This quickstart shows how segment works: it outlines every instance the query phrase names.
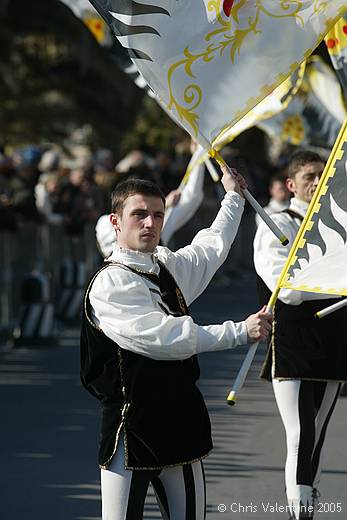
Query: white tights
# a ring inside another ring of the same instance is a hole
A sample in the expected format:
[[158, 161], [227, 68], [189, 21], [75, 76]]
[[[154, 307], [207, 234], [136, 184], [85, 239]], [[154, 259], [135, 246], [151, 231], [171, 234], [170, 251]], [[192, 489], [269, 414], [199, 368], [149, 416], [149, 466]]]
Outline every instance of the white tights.
[[[274, 379], [273, 386], [276, 400], [286, 432], [287, 452], [285, 471], [286, 492], [289, 505], [298, 509], [298, 505], [308, 506], [312, 504], [312, 492], [318, 485], [320, 478], [322, 462], [322, 449], [328, 424], [337, 400], [340, 386], [339, 382], [329, 382], [294, 380], [278, 380]], [[293, 509], [294, 518], [299, 518], [297, 512]]]
[[124, 443], [123, 436], [120, 437], [116, 453], [108, 470], [101, 469], [102, 513], [102, 520], [142, 520], [146, 493], [151, 482], [164, 520], [204, 520], [206, 504], [205, 487], [205, 481], [202, 462], [200, 461], [189, 464], [154, 471], [136, 470], [127, 470], [124, 466]]

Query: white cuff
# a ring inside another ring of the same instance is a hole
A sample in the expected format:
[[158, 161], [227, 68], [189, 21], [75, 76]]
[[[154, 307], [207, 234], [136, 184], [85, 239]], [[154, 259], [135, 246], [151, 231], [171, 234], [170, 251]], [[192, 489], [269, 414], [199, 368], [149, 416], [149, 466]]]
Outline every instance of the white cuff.
[[249, 343], [247, 329], [245, 321], [240, 322], [234, 323], [235, 327], [235, 342], [234, 346], [246, 345]]

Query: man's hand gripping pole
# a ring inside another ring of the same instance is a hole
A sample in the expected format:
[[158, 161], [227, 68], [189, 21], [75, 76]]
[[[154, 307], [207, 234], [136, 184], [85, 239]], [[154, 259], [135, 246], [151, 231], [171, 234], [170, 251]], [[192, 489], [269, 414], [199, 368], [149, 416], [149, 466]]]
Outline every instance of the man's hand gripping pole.
[[[242, 364], [238, 374], [232, 388], [227, 397], [227, 403], [232, 407], [236, 402], [237, 396], [242, 387], [244, 383], [251, 365], [255, 356], [258, 346], [260, 342], [258, 341], [250, 346], [247, 354]], [[266, 308], [266, 312], [271, 313], [273, 312], [273, 309], [279, 293], [279, 289], [277, 289], [272, 295]]]
[[[267, 213], [265, 211], [247, 189], [242, 189], [245, 198], [259, 215], [262, 219], [267, 225], [284, 246], [289, 243], [288, 239], [282, 232]], [[226, 166], [230, 169], [222, 157], [219, 152], [212, 149], [209, 153], [211, 157], [217, 161], [220, 166]]]

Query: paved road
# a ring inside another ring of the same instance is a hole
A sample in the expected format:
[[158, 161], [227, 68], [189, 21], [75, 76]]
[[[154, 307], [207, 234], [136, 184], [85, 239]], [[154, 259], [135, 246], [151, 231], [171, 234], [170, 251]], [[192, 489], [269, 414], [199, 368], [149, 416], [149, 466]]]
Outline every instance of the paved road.
[[[80, 386], [78, 375], [78, 330], [64, 330], [59, 347], [37, 349], [25, 348], [10, 350], [3, 349], [0, 354], [0, 396], [2, 419], [0, 439], [1, 461], [1, 482], [0, 519], [7, 520], [100, 520], [99, 476], [96, 460], [96, 448], [98, 437], [98, 405]], [[286, 513], [274, 512], [270, 509], [285, 505], [283, 475], [284, 449], [283, 429], [275, 408], [270, 385], [259, 380], [258, 375], [264, 354], [263, 350], [259, 352], [249, 378], [236, 406], [232, 408], [225, 404], [225, 397], [243, 356], [242, 348], [234, 351], [201, 355], [201, 388], [206, 398], [212, 419], [215, 449], [205, 462], [207, 484], [208, 520], [258, 520], [288, 518]], [[342, 513], [319, 513], [318, 520], [345, 519], [347, 515], [347, 455], [346, 444], [347, 398], [341, 398], [330, 427], [325, 468], [321, 483], [322, 497], [325, 509], [333, 510], [337, 502], [342, 502]], [[193, 314], [200, 323], [218, 322], [231, 317], [237, 320], [256, 309], [253, 280], [237, 279], [230, 288], [213, 286], [193, 306]], [[148, 493], [145, 518], [154, 520], [160, 517], [153, 495]], [[218, 504], [224, 504], [227, 509], [225, 513], [218, 512]]]

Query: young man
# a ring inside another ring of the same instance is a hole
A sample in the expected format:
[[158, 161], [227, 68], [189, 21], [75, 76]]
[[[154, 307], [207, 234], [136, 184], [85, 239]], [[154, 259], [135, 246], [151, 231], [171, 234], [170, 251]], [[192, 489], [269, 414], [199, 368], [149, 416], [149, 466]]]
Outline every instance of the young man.
[[[190, 318], [187, 306], [202, 293], [226, 257], [239, 225], [244, 203], [238, 183], [226, 169], [222, 181], [227, 192], [219, 212], [210, 228], [200, 231], [190, 245], [173, 253], [165, 247], [158, 247], [164, 216], [165, 200], [158, 187], [148, 181], [134, 180], [118, 185], [112, 195], [111, 221], [117, 233], [117, 243], [110, 258], [94, 276], [87, 288], [81, 338], [81, 375], [84, 386], [102, 402], [102, 419], [99, 458], [101, 473], [103, 520], [142, 520], [145, 497], [149, 483], [153, 485], [164, 518], [172, 520], [203, 520], [205, 513], [205, 487], [202, 460], [212, 448], [210, 422], [204, 400], [196, 385], [199, 374], [197, 353], [230, 348], [265, 338], [270, 330], [271, 317], [262, 310], [239, 323], [228, 321], [219, 325], [199, 326]], [[244, 187], [244, 179], [236, 174], [239, 183]]]
[[[338, 397], [340, 382], [347, 379], [347, 313], [343, 309], [321, 320], [314, 319], [315, 312], [334, 303], [331, 296], [285, 289], [281, 291], [274, 310], [274, 322], [268, 355], [263, 370], [262, 376], [272, 381], [276, 400], [286, 432], [287, 450], [285, 477], [287, 497], [293, 519], [313, 518], [313, 508], [321, 472], [322, 449], [328, 424]], [[254, 259], [262, 302], [267, 302], [276, 285], [296, 235], [315, 191], [324, 168], [324, 162], [318, 154], [308, 151], [303, 151], [294, 155], [289, 163], [287, 185], [293, 196], [289, 209], [272, 215], [274, 221], [289, 239], [290, 243], [284, 248], [271, 233], [261, 223], [256, 234], [254, 244]]]

